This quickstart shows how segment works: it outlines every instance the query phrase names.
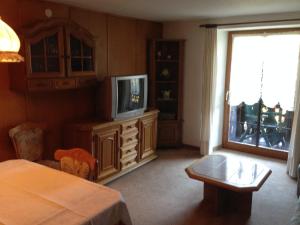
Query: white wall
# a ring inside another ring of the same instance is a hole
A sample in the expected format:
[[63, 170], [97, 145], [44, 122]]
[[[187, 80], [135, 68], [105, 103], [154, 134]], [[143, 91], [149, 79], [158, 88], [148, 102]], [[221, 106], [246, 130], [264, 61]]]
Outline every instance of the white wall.
[[[202, 76], [203, 46], [201, 41], [203, 38], [200, 32], [199, 25], [206, 23], [235, 23], [244, 22], [280, 20], [298, 18], [300, 17], [300, 12], [296, 12], [292, 13], [260, 15], [242, 17], [237, 17], [213, 19], [193, 21], [188, 21], [164, 22], [163, 38], [178, 38], [186, 40], [185, 57], [184, 80], [184, 96], [183, 117], [184, 121], [183, 126], [183, 143], [189, 145], [200, 146], [200, 96], [201, 92], [200, 87]], [[214, 117], [220, 122], [214, 124], [215, 129], [222, 129], [219, 124], [223, 122], [222, 113], [223, 107], [220, 101], [215, 103], [219, 106], [219, 110]], [[224, 98], [221, 88], [224, 86], [224, 80], [217, 80], [216, 87], [221, 89], [217, 91], [217, 93], [222, 101]], [[222, 59], [219, 65], [218, 63], [218, 72], [225, 73], [225, 63]], [[217, 53], [220, 55], [224, 55], [227, 49], [222, 49]], [[216, 139], [216, 143], [220, 143], [222, 137], [218, 134]], [[220, 41], [224, 42], [224, 37], [226, 37], [226, 33], [222, 33]]]
[[200, 87], [201, 81], [202, 57], [203, 47], [201, 44], [201, 39], [200, 29], [198, 28], [199, 22], [174, 22], [172, 23], [164, 23], [164, 38], [178, 38], [186, 40], [185, 45], [184, 81], [183, 112], [183, 143], [196, 146], [199, 146], [200, 140], [199, 141], [200, 135], [200, 118], [199, 116], [201, 111], [200, 108], [200, 97], [201, 91]]

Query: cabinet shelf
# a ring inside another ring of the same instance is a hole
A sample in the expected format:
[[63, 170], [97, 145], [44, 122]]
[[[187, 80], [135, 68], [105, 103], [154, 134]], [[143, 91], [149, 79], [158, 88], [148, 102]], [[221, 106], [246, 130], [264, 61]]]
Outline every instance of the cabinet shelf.
[[160, 102], [175, 102], [178, 100], [175, 98], [168, 98], [170, 99], [162, 98], [158, 98], [157, 101]]
[[93, 59], [93, 57], [89, 56], [71, 56], [72, 59]]
[[171, 80], [169, 81], [156, 81], [157, 84], [176, 84], [177, 82], [178, 81]]
[[176, 147], [181, 144], [182, 134], [182, 110], [183, 102], [182, 104], [183, 95], [182, 91], [183, 87], [182, 83], [183, 79], [183, 60], [184, 40], [155, 39], [150, 42], [150, 69], [149, 73], [151, 82], [150, 83], [150, 106], [160, 109], [158, 125], [158, 147]]
[[175, 59], [156, 59], [156, 62], [159, 63], [178, 63], [179, 61]]

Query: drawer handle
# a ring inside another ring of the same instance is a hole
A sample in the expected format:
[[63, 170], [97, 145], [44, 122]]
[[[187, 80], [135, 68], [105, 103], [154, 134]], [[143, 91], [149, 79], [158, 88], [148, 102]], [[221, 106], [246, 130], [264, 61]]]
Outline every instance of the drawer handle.
[[127, 142], [129, 142], [133, 141], [133, 138], [129, 138], [128, 137]]
[[131, 151], [132, 150], [127, 150], [125, 154], [129, 154]]
[[128, 161], [130, 162], [126, 162], [125, 165], [126, 166], [130, 165], [132, 162]]
[[113, 142], [114, 138], [110, 137], [108, 137], [107, 140], [112, 140]]
[[128, 125], [126, 129], [128, 130], [134, 128], [134, 125], [129, 125], [129, 127]]

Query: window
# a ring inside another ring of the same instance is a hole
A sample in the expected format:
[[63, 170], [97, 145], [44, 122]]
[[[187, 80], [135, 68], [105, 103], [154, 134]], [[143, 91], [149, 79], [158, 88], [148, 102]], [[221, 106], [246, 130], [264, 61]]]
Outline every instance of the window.
[[293, 117], [295, 93], [299, 63], [300, 31], [272, 30], [274, 31], [259, 31], [248, 33], [242, 32], [230, 33], [231, 47], [229, 50], [230, 54], [226, 84], [227, 93], [225, 110], [224, 137], [223, 144], [232, 146], [238, 148], [248, 148], [257, 151], [264, 151], [268, 150], [277, 151], [288, 151], [290, 141]]

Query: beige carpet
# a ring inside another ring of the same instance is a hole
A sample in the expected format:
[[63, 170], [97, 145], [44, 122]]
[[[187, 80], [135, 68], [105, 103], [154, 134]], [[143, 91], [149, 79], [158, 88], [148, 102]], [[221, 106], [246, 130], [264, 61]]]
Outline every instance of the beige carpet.
[[[272, 174], [258, 192], [254, 192], [251, 217], [246, 219], [237, 214], [233, 214], [225, 216], [215, 216], [209, 208], [204, 204], [200, 204], [203, 197], [203, 183], [190, 179], [185, 173], [184, 169], [200, 156], [198, 152], [185, 149], [175, 149], [173, 150], [162, 150], [158, 151], [159, 157], [158, 159], [108, 184], [111, 187], [121, 192], [127, 203], [134, 225], [240, 225], [283, 225], [287, 223], [295, 208], [296, 200], [296, 181], [290, 178], [286, 174], [286, 165], [285, 161], [277, 160], [261, 157], [253, 157], [257, 160], [272, 169]], [[218, 154], [225, 154], [237, 157], [252, 157], [254, 156], [231, 151], [219, 151]]]

